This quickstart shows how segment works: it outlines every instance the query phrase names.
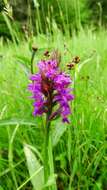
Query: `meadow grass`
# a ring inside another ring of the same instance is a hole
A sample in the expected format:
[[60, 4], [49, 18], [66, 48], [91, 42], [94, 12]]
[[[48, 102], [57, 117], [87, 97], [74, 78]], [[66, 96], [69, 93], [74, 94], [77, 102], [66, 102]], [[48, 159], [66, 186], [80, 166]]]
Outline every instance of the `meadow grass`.
[[[16, 190], [20, 189], [27, 190], [33, 189], [28, 170], [23, 145], [28, 144], [40, 160], [43, 151], [42, 147], [43, 141], [43, 126], [44, 118], [34, 118], [32, 115], [32, 102], [29, 98], [30, 95], [27, 89], [27, 86], [29, 82], [28, 78], [30, 73], [31, 50], [30, 45], [32, 43], [39, 47], [39, 49], [35, 57], [35, 67], [38, 60], [42, 57], [45, 50], [58, 48], [62, 54], [62, 61], [61, 66], [64, 70], [67, 62], [77, 55], [79, 56], [81, 60], [78, 66], [80, 68], [76, 71], [75, 88], [74, 92], [75, 94], [75, 100], [72, 106], [72, 114], [70, 117], [70, 125], [65, 125], [61, 123], [60, 118], [52, 123], [53, 151], [55, 172], [57, 175], [57, 179], [58, 189], [71, 190], [98, 190], [107, 189], [107, 128], [106, 130], [107, 122], [107, 33], [104, 29], [94, 33], [90, 28], [86, 30], [81, 30], [76, 36], [75, 31], [71, 37], [67, 35], [64, 36], [59, 30], [51, 36], [49, 35], [39, 35], [30, 39], [21, 41], [18, 45], [11, 42], [4, 44], [1, 38], [0, 43], [0, 190]], [[74, 78], [74, 71], [68, 71], [72, 78]], [[65, 45], [69, 51], [65, 53], [64, 47]]]

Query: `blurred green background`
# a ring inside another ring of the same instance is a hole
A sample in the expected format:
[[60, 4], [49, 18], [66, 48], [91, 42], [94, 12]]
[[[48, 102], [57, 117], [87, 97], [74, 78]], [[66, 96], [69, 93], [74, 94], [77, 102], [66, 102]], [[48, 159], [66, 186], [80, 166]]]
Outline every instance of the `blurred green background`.
[[9, 27], [7, 27], [6, 20], [3, 15], [5, 11], [8, 16], [9, 22], [11, 22], [13, 28], [17, 29], [17, 30], [26, 32], [26, 30], [30, 33], [35, 33], [33, 34], [42, 33], [53, 32], [52, 29], [56, 27], [60, 28], [64, 33], [69, 30], [70, 34], [71, 34], [73, 30], [79, 31], [81, 27], [85, 27], [89, 26], [93, 27], [93, 30], [97, 30], [98, 28], [102, 26], [106, 27], [107, 19], [107, 0], [0, 0], [0, 36], [10, 37], [9, 32]]

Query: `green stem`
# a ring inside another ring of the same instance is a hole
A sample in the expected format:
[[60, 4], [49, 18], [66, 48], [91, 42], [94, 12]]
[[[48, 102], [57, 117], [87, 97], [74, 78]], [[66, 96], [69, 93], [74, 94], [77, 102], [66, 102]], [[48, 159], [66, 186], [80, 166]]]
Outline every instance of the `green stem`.
[[57, 190], [56, 179], [54, 171], [54, 167], [53, 156], [53, 151], [52, 140], [52, 136], [50, 132], [49, 137], [49, 144], [48, 148], [49, 160], [49, 166], [50, 176], [54, 176], [54, 180], [52, 186], [51, 185], [51, 190]]
[[[44, 139], [44, 179], [45, 185], [47, 183], [49, 175], [49, 169], [48, 156], [48, 152], [49, 138], [49, 132], [50, 126], [49, 115], [47, 115], [46, 122], [45, 134]], [[48, 187], [45, 187], [45, 190], [48, 190]]]
[[33, 75], [33, 63], [35, 55], [35, 51], [33, 49], [31, 60], [31, 72]]

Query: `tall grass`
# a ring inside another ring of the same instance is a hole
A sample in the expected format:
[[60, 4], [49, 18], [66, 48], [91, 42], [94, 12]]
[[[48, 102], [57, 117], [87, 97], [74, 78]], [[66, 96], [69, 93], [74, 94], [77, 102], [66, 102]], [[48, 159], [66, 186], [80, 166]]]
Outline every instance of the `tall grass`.
[[[62, 52], [63, 56], [61, 66], [64, 70], [69, 59], [76, 55], [79, 55], [81, 59], [76, 72], [75, 99], [74, 103], [72, 106], [72, 114], [70, 118], [71, 122], [69, 126], [62, 124], [60, 120], [54, 121], [52, 125], [52, 129], [51, 133], [53, 142], [55, 172], [57, 175], [57, 186], [61, 189], [67, 190], [82, 189], [86, 190], [93, 189], [107, 189], [107, 128], [106, 130], [107, 122], [107, 74], [107, 60], [106, 56], [107, 48], [107, 31], [101, 30], [95, 34], [91, 29], [81, 30], [77, 37], [74, 31], [71, 37], [67, 35], [63, 35], [56, 27], [52, 36], [40, 34], [32, 39], [28, 38], [28, 41], [20, 41], [18, 44], [10, 42], [4, 44], [1, 38], [0, 43], [0, 140], [0, 188], [6, 190], [33, 189], [33, 185], [32, 178], [36, 179], [38, 172], [33, 173], [33, 169], [29, 174], [29, 169], [32, 163], [26, 152], [26, 143], [33, 158], [36, 156], [40, 164], [42, 163], [42, 156], [43, 152], [42, 145], [44, 135], [43, 132], [43, 126], [44, 118], [33, 118], [32, 113], [32, 103], [29, 99], [30, 94], [29, 94], [27, 89], [28, 81], [28, 77], [30, 73], [30, 66], [31, 52], [30, 45], [31, 43], [36, 44], [39, 48], [38, 52], [35, 58], [35, 72], [36, 70], [36, 64], [43, 54], [44, 50], [57, 48]], [[65, 56], [65, 51], [64, 47], [66, 45], [69, 50]], [[69, 73], [73, 78], [73, 70]], [[51, 190], [52, 186], [50, 186], [50, 190]], [[36, 167], [34, 163], [34, 168]]]

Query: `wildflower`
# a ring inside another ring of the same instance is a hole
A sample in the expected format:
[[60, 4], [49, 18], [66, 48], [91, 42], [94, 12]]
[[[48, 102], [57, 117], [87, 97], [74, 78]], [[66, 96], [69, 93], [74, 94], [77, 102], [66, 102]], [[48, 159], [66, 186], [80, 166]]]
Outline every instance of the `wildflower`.
[[49, 59], [51, 60], [43, 60], [38, 63], [39, 72], [36, 74], [31, 75], [30, 80], [33, 82], [29, 84], [28, 88], [32, 93], [32, 97], [34, 100], [34, 105], [33, 103], [34, 109], [33, 115], [35, 116], [38, 115], [42, 115], [43, 113], [47, 113], [48, 117], [48, 119], [55, 119], [56, 117], [61, 115], [63, 123], [64, 122], [69, 122], [68, 117], [69, 114], [71, 114], [70, 105], [69, 107], [69, 102], [73, 100], [74, 96], [71, 94], [71, 90], [72, 90], [69, 86], [72, 82], [69, 75], [61, 71], [60, 71], [58, 62], [54, 59]]

